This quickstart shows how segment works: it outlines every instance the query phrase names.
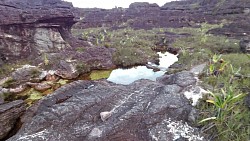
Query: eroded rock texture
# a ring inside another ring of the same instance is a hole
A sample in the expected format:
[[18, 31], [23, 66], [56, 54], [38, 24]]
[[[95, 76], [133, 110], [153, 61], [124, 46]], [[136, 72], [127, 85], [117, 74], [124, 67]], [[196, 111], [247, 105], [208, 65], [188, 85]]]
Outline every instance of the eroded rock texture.
[[196, 83], [194, 76], [189, 72], [181, 72], [175, 75], [166, 76], [159, 82], [155, 82], [148, 80], [139, 80], [129, 85], [119, 85], [108, 82], [106, 80], [98, 81], [77, 81], [56, 90], [54, 94], [48, 96], [35, 105], [30, 108], [24, 117], [24, 125], [16, 135], [9, 139], [9, 141], [19, 141], [34, 140], [38, 141], [47, 140], [80, 141], [80, 140], [89, 141], [149, 141], [153, 140], [164, 141], [170, 141], [178, 138], [196, 140], [203, 140], [198, 134], [195, 129], [189, 126], [185, 123], [192, 119], [192, 114], [194, 110], [190, 103], [183, 95], [183, 91]]
[[4, 138], [12, 129], [17, 121], [17, 120], [24, 112], [26, 108], [24, 102], [22, 100], [18, 100], [16, 101], [15, 101], [7, 103], [4, 104], [0, 102], [0, 135], [0, 140]]
[[69, 43], [65, 41], [70, 35], [62, 34], [63, 33], [67, 33], [72, 25], [76, 22], [73, 15], [71, 11], [72, 5], [69, 3], [58, 0], [49, 1], [47, 0], [33, 0], [29, 1], [13, 0], [5, 0], [0, 2], [0, 13], [1, 11], [0, 20], [0, 40], [1, 60], [6, 61], [15, 61], [15, 60], [29, 57], [33, 57], [42, 53], [50, 51], [57, 51], [63, 48], [70, 47]]

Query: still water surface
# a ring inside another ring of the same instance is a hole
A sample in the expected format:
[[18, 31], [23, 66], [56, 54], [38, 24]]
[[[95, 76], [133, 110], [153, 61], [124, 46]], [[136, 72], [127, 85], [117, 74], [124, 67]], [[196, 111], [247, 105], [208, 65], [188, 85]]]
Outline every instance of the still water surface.
[[168, 67], [177, 61], [178, 61], [177, 55], [174, 55], [167, 52], [165, 53], [158, 52], [159, 56], [160, 56], [159, 61], [160, 59], [159, 65], [156, 65], [149, 62], [152, 66], [156, 66], [156, 67], [160, 68], [160, 71], [154, 72], [153, 69], [150, 69], [145, 66], [137, 66], [132, 68], [126, 69], [121, 69], [121, 68], [113, 70], [107, 80], [118, 84], [124, 84], [126, 85], [131, 83], [137, 80], [141, 79], [145, 79], [156, 80], [156, 78], [162, 76], [167, 71]]

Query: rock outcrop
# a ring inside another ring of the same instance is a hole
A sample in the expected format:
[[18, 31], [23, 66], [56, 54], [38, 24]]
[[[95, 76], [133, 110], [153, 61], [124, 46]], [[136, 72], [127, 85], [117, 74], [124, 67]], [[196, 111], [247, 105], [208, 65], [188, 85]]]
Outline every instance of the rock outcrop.
[[1, 60], [5, 62], [14, 61], [19, 59], [30, 58], [34, 58], [45, 52], [49, 52], [61, 50], [61, 49], [70, 47], [70, 43], [68, 42], [70, 37], [69, 31], [71, 27], [76, 21], [74, 20], [74, 16], [71, 10], [72, 6], [71, 3], [66, 2], [58, 0], [54, 0], [50, 1], [46, 0], [30, 0], [32, 1], [24, 0], [5, 0], [0, 2], [0, 13], [1, 11], [0, 20], [0, 40]]
[[57, 90], [52, 94], [43, 99], [29, 109], [22, 120], [24, 124], [17, 134], [10, 138], [8, 141], [45, 140], [53, 140], [74, 141], [78, 140], [93, 141], [110, 141], [131, 140], [150, 141], [156, 140], [161, 141], [181, 139], [197, 140], [205, 140], [198, 135], [197, 129], [193, 128], [187, 124], [194, 120], [194, 115], [195, 109], [190, 105], [190, 101], [184, 97], [184, 91], [189, 90], [191, 86], [195, 85], [196, 80], [191, 72], [180, 72], [175, 75], [165, 76], [158, 82], [154, 82], [150, 80], [139, 80], [129, 85], [122, 85], [114, 84], [105, 80], [95, 81], [79, 81], [73, 82]]
[[249, 30], [246, 31], [245, 29], [249, 29], [249, 24], [250, 4], [248, 0], [239, 0], [241, 1], [229, 0], [225, 1], [219, 0], [186, 0], [184, 1], [175, 1], [167, 3], [160, 8], [157, 4], [141, 3], [135, 3], [131, 4], [129, 8], [114, 8], [109, 10], [96, 8], [94, 9], [83, 9], [77, 8], [74, 13], [82, 17], [82, 20], [73, 27], [75, 28], [79, 28], [100, 27], [105, 26], [115, 28], [123, 28], [128, 26], [137, 29], [150, 29], [156, 27], [197, 27], [196, 23], [200, 23], [204, 22], [211, 23], [219, 23], [223, 20], [228, 21], [223, 28], [213, 30], [209, 33], [220, 34], [237, 38], [241, 38], [243, 36], [250, 35]]
[[0, 118], [0, 140], [7, 136], [10, 131], [12, 130], [20, 116], [24, 113], [26, 108], [24, 102], [22, 100], [19, 100], [15, 101], [7, 103], [0, 103]]
[[[23, 83], [36, 79], [43, 70], [54, 70], [56, 75], [62, 78], [71, 79], [78, 77], [79, 74], [90, 71], [92, 69], [102, 69], [114, 67], [112, 60], [112, 54], [115, 50], [102, 47], [92, 47], [86, 42], [77, 39], [71, 35], [71, 28], [77, 21], [72, 11], [73, 7], [71, 3], [59, 0], [4, 0], [0, 2], [0, 13], [1, 11], [0, 20], [0, 79], [1, 79], [12, 73], [11, 79], [14, 81], [22, 79]], [[34, 71], [29, 68], [23, 69], [22, 65], [27, 66], [34, 66], [39, 71]], [[17, 68], [22, 68], [21, 70]]]

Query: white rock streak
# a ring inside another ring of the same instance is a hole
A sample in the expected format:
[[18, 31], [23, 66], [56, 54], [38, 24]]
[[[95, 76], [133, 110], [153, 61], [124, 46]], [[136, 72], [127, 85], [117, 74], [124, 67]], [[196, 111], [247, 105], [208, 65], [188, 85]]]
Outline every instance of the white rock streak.
[[32, 141], [32, 139], [37, 138], [35, 139], [40, 138], [45, 141], [46, 139], [45, 135], [50, 133], [45, 129], [42, 131], [38, 132], [34, 134], [29, 135], [25, 135], [17, 139], [17, 141]]
[[202, 141], [203, 139], [203, 137], [201, 137], [198, 135], [194, 135], [195, 132], [193, 128], [188, 125], [187, 123], [183, 123], [182, 121], [171, 121], [170, 119], [166, 122], [170, 123], [166, 126], [169, 128], [169, 132], [173, 134], [174, 136], [174, 140], [176, 140], [180, 138], [181, 137], [188, 139], [190, 141]]

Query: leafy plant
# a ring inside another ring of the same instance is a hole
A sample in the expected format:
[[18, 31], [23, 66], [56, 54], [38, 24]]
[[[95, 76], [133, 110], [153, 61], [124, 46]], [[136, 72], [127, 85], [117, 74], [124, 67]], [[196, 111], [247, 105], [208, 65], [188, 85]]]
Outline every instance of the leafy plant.
[[213, 55], [211, 62], [210, 60], [209, 71], [210, 75], [217, 75], [224, 71], [225, 68], [228, 64], [228, 62], [224, 61], [221, 57], [221, 55], [219, 55], [219, 56], [215, 54], [216, 55]]
[[[238, 54], [238, 57], [234, 57], [233, 60], [237, 60], [239, 56], [241, 61], [232, 61], [233, 65], [230, 61], [222, 59], [226, 55], [213, 55], [208, 66], [208, 71], [207, 76], [203, 78], [203, 82], [209, 84], [213, 86], [213, 90], [209, 92], [206, 102], [200, 105], [199, 107], [201, 110], [202, 120], [198, 123], [203, 125], [203, 131], [210, 134], [214, 134], [213, 139], [218, 140], [232, 140], [236, 141], [249, 140], [250, 138], [250, 112], [244, 102], [246, 95], [241, 88], [249, 84], [249, 80], [242, 77], [239, 78], [237, 77], [242, 75], [241, 72], [242, 68], [240, 65], [246, 64], [250, 63], [249, 60], [243, 60], [243, 57]], [[243, 69], [245, 72], [249, 72], [249, 68], [244, 66]], [[214, 72], [219, 69], [221, 73], [214, 75]], [[236, 76], [238, 79], [235, 79]], [[232, 57], [233, 55], [229, 55]]]
[[225, 119], [226, 112], [228, 112], [228, 110], [233, 110], [235, 104], [237, 104], [245, 95], [241, 93], [235, 95], [232, 87], [228, 87], [230, 88], [228, 90], [222, 89], [221, 88], [221, 93], [216, 94], [209, 91], [209, 94], [213, 97], [210, 99], [206, 100], [206, 102], [211, 103], [215, 106], [216, 111], [216, 115], [217, 116], [213, 117], [206, 118], [200, 121], [200, 123], [204, 122], [205, 121], [212, 120], [216, 120], [221, 122], [221, 121]]

